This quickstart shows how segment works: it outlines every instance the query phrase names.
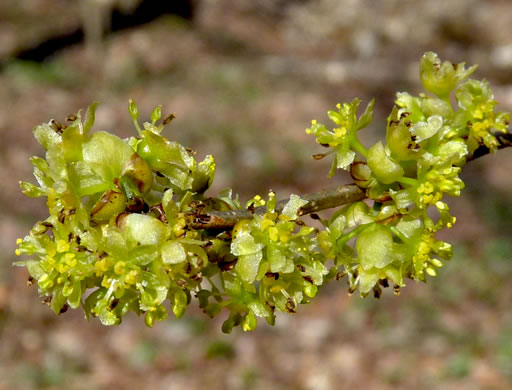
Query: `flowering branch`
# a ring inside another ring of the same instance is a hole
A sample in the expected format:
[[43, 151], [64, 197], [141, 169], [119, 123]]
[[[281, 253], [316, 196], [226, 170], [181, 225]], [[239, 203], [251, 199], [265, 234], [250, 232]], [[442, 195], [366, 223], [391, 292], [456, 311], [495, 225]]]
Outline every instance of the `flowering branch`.
[[[355, 184], [346, 184], [336, 188], [314, 193], [309, 193], [301, 196], [300, 198], [309, 202], [299, 209], [299, 215], [304, 215], [352, 203], [367, 198], [366, 193]], [[239, 221], [245, 219], [252, 219], [254, 214], [261, 215], [265, 214], [268, 210], [264, 205], [251, 210], [245, 210], [219, 211], [212, 211], [200, 213], [188, 213], [187, 227], [194, 229], [230, 229]], [[279, 214], [290, 199], [285, 199], [278, 202], [275, 209]]]
[[[148, 327], [168, 316], [169, 311], [181, 318], [192, 299], [197, 299], [202, 310], [212, 318], [226, 309], [230, 314], [221, 327], [226, 334], [239, 325], [244, 331], [256, 329], [258, 316], [273, 325], [278, 312], [295, 313], [299, 304], [308, 303], [325, 283], [346, 276], [350, 295], [358, 289], [361, 297], [381, 295], [381, 287], [392, 286], [397, 295], [408, 279], [427, 282], [453, 256], [451, 244], [436, 239], [436, 233], [456, 223], [443, 196], [460, 196], [464, 184], [459, 175], [466, 162], [512, 145], [512, 136], [508, 131], [510, 113], [495, 111], [497, 103], [487, 82], [468, 78], [477, 67], [441, 61], [435, 53], [427, 52], [420, 60], [420, 78], [427, 93], [416, 96], [400, 91], [386, 123], [386, 138], [367, 149], [358, 139], [358, 132], [373, 121], [373, 99], [358, 116], [359, 99], [337, 105], [327, 113], [334, 126], [313, 121], [307, 131], [329, 152], [315, 155], [314, 159], [331, 158], [330, 177], [339, 169], [350, 171], [354, 183], [315, 193], [305, 194], [277, 202], [272, 190], [265, 200], [257, 194], [244, 209], [229, 189], [212, 198], [204, 196], [215, 176], [215, 161], [211, 155], [197, 162], [189, 149], [160, 135], [174, 115], [163, 118], [160, 105], [150, 114], [150, 122], [139, 123], [137, 105], [131, 100], [128, 108], [138, 135], [124, 140], [102, 131], [91, 133], [97, 104], [91, 104], [83, 121], [80, 112], [69, 118], [67, 127], [51, 121], [34, 128], [35, 137], [47, 152], [46, 159], [34, 156], [31, 160], [38, 185], [20, 182], [26, 196], [47, 198], [49, 217], [36, 223], [28, 235], [17, 240], [16, 256], [28, 255], [30, 259], [15, 263], [27, 267], [31, 279], [56, 314], [81, 307], [87, 317], [97, 317], [105, 325], [118, 325], [129, 310], [143, 316]], [[344, 205], [320, 226], [309, 226], [300, 216]], [[360, 200], [373, 199], [373, 208]]]
[[[355, 184], [345, 184], [334, 189], [330, 189], [314, 193], [308, 193], [301, 196], [301, 198], [309, 202], [300, 208], [299, 215], [305, 215], [355, 202], [367, 198], [367, 193]], [[212, 229], [227, 230], [231, 228], [239, 221], [245, 219], [252, 219], [254, 215], [264, 215], [268, 211], [264, 205], [251, 210], [212, 211], [195, 213], [189, 213], [187, 216], [187, 226], [192, 229]], [[493, 134], [496, 138], [499, 144], [498, 149], [503, 149], [512, 145], [512, 133], [497, 132]], [[490, 149], [483, 144], [473, 152], [474, 153], [467, 157], [467, 162], [473, 160], [491, 153]], [[288, 198], [278, 202], [276, 208], [276, 212], [281, 212], [284, 206], [290, 199]]]

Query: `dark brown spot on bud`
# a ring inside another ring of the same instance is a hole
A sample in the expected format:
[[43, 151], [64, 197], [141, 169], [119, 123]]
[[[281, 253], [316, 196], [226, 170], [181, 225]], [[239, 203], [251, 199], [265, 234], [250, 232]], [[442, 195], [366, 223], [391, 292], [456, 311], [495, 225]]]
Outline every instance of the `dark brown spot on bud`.
[[189, 284], [183, 279], [178, 279], [176, 282], [176, 284], [179, 284], [177, 285], [183, 288], [187, 286]]
[[218, 263], [218, 267], [223, 271], [228, 271], [232, 270], [235, 266], [238, 260], [239, 259], [234, 259], [236, 260], [230, 261], [224, 260]]
[[113, 299], [109, 306], [110, 309], [113, 310], [116, 308], [119, 303], [119, 299], [115, 298], [116, 299]]
[[[128, 210], [134, 213], [138, 213], [143, 212], [144, 209], [146, 204], [144, 200], [140, 197], [133, 197], [128, 200], [126, 206], [127, 210]], [[149, 210], [149, 205], [148, 208]]]
[[295, 313], [296, 311], [296, 305], [294, 301], [291, 297], [289, 297], [285, 306], [286, 310], [290, 313]]
[[50, 122], [50, 126], [54, 131], [58, 133], [62, 133], [66, 126], [54, 119], [53, 118]]
[[161, 203], [159, 204], [158, 204], [149, 208], [149, 214], [154, 216], [159, 220], [162, 222], [167, 223], [167, 218], [163, 209], [163, 207]]
[[386, 288], [389, 287], [388, 279], [386, 278], [384, 279], [379, 279], [379, 283], [382, 287]]
[[170, 113], [172, 114], [168, 114], [163, 120], [162, 123], [164, 126], [170, 123], [176, 118], [176, 114], [174, 113]]
[[312, 155], [312, 158], [316, 160], [320, 160], [324, 158], [327, 155], [323, 153], [318, 153], [320, 154], [316, 154]]
[[312, 284], [314, 283], [312, 277], [308, 275], [304, 276], [303, 275], [303, 279], [308, 282]]
[[380, 299], [381, 295], [382, 295], [382, 291], [379, 285], [377, 285], [373, 288], [374, 298], [379, 299]]
[[202, 273], [200, 272], [197, 274], [195, 274], [190, 276], [191, 280], [198, 281], [196, 282], [201, 282], [202, 280]]

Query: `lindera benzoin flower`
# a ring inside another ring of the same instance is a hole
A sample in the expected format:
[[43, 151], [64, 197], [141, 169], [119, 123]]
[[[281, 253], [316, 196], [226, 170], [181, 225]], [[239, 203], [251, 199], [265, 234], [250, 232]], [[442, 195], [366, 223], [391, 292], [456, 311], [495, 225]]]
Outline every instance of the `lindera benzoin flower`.
[[464, 185], [459, 175], [467, 159], [483, 146], [493, 153], [501, 146], [495, 134], [506, 134], [510, 114], [495, 111], [496, 102], [487, 82], [468, 79], [475, 69], [440, 61], [435, 53], [427, 53], [421, 58], [420, 77], [426, 92], [415, 96], [398, 92], [396, 103], [387, 121], [385, 139], [367, 149], [358, 139], [358, 132], [372, 122], [374, 101], [370, 102], [362, 114], [357, 114], [360, 100], [339, 104], [327, 114], [334, 123], [332, 130], [314, 120], [307, 130], [329, 152], [315, 155], [315, 159], [334, 156], [330, 176], [338, 169], [349, 170], [357, 186], [349, 186], [354, 196], [333, 203], [330, 199], [323, 208], [338, 207], [328, 220], [313, 214], [322, 228], [309, 226], [300, 216], [320, 209], [321, 197], [292, 195], [287, 202], [278, 202], [272, 190], [266, 197], [257, 195], [243, 207], [237, 196], [227, 189], [214, 198], [204, 195], [214, 180], [215, 162], [211, 155], [198, 163], [192, 151], [160, 135], [163, 128], [173, 120], [174, 113], [162, 119], [161, 106], [156, 107], [148, 121], [139, 126], [137, 105], [130, 100], [129, 111], [138, 135], [125, 140], [105, 132], [91, 133], [97, 104], [90, 105], [83, 121], [80, 112], [70, 117], [67, 127], [53, 120], [35, 128], [34, 135], [47, 152], [45, 158], [31, 158], [38, 185], [21, 182], [23, 193], [31, 197], [46, 197], [50, 217], [36, 223], [28, 235], [17, 241], [16, 255], [28, 255], [30, 259], [15, 263], [27, 267], [31, 281], [37, 282], [39, 292], [57, 314], [80, 306], [87, 317], [98, 317], [105, 326], [119, 324], [126, 313], [131, 311], [144, 316], [148, 326], [167, 317], [169, 310], [180, 318], [194, 297], [205, 313], [212, 317], [224, 311], [229, 314], [221, 329], [229, 334], [236, 325], [250, 331], [256, 327], [258, 317], [274, 325], [276, 312], [294, 313], [300, 304], [309, 302], [326, 282], [347, 277], [350, 294], [359, 289], [360, 296], [380, 296], [382, 287], [393, 286], [397, 295], [407, 279], [426, 281], [428, 276], [434, 276], [452, 254], [451, 245], [435, 238], [437, 232], [454, 224], [455, 220], [444, 200], [445, 196], [459, 196]]

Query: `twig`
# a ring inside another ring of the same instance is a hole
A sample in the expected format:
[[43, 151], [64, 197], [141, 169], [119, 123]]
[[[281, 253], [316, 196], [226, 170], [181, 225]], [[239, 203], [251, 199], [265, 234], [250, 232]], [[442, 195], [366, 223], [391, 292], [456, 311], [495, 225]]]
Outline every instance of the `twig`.
[[[309, 202], [299, 209], [299, 214], [304, 215], [355, 202], [367, 198], [366, 193], [355, 184], [342, 185], [334, 189], [326, 190], [321, 192], [305, 194], [300, 196], [303, 199]], [[252, 219], [254, 214], [262, 215], [268, 211], [264, 205], [253, 210], [214, 211], [191, 213], [187, 216], [187, 226], [193, 229], [211, 229], [226, 230], [230, 229], [239, 221], [245, 219]], [[497, 139], [499, 144], [498, 149], [503, 149], [512, 145], [512, 133], [497, 133], [493, 133]], [[467, 161], [474, 160], [490, 153], [490, 149], [482, 145], [467, 157]], [[290, 198], [277, 202], [276, 211], [281, 212], [286, 204]]]
[[[350, 184], [340, 186], [336, 188], [320, 192], [301, 195], [301, 198], [309, 202], [300, 208], [299, 214], [304, 215], [358, 201], [366, 198], [366, 193], [354, 184]], [[192, 213], [188, 215], [188, 221], [187, 226], [193, 229], [227, 229], [231, 228], [239, 221], [243, 219], [252, 219], [254, 214], [262, 215], [268, 211], [265, 206], [256, 207], [252, 212], [248, 210], [218, 211], [212, 211], [197, 213]], [[276, 211], [281, 212], [289, 199], [285, 199], [278, 202], [276, 206]]]
[[[500, 150], [512, 146], [512, 133], [508, 132], [504, 133], [500, 132], [493, 132], [493, 134], [496, 138], [498, 142], [498, 149]], [[467, 157], [467, 161], [474, 160], [485, 155], [490, 154], [490, 150], [484, 145], [480, 145], [473, 153], [473, 154]]]

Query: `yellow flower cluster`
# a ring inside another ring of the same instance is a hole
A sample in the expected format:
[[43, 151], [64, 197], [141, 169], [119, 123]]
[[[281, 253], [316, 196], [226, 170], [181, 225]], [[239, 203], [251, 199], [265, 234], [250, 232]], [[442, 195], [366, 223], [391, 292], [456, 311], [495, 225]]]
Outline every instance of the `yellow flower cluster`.
[[51, 241], [46, 249], [46, 256], [40, 262], [41, 267], [45, 272], [39, 280], [39, 284], [42, 289], [45, 290], [51, 289], [56, 284], [62, 285], [69, 280], [70, 276], [78, 271], [76, 253], [74, 251], [70, 251], [70, 244], [63, 240], [58, 240], [56, 243]]
[[441, 201], [443, 197], [443, 193], [446, 193], [451, 196], [460, 196], [460, 192], [464, 188], [464, 184], [458, 176], [461, 168], [455, 167], [447, 167], [440, 170], [434, 169], [428, 172], [422, 182], [417, 188], [419, 202], [418, 206], [421, 208], [425, 208], [431, 205], [435, 205], [437, 202]]
[[141, 270], [136, 266], [129, 266], [126, 262], [121, 260], [116, 262], [112, 257], [107, 256], [95, 262], [94, 267], [95, 274], [99, 277], [103, 276], [101, 285], [106, 288], [114, 288], [114, 290], [121, 288], [129, 288], [135, 285], [140, 278]]
[[431, 276], [436, 276], [437, 272], [434, 267], [442, 267], [443, 263], [439, 259], [435, 258], [431, 258], [432, 251], [436, 244], [436, 241], [433, 235], [429, 234], [424, 234], [421, 241], [417, 247], [417, 251], [412, 260], [414, 269], [418, 277], [422, 277], [424, 272]]

